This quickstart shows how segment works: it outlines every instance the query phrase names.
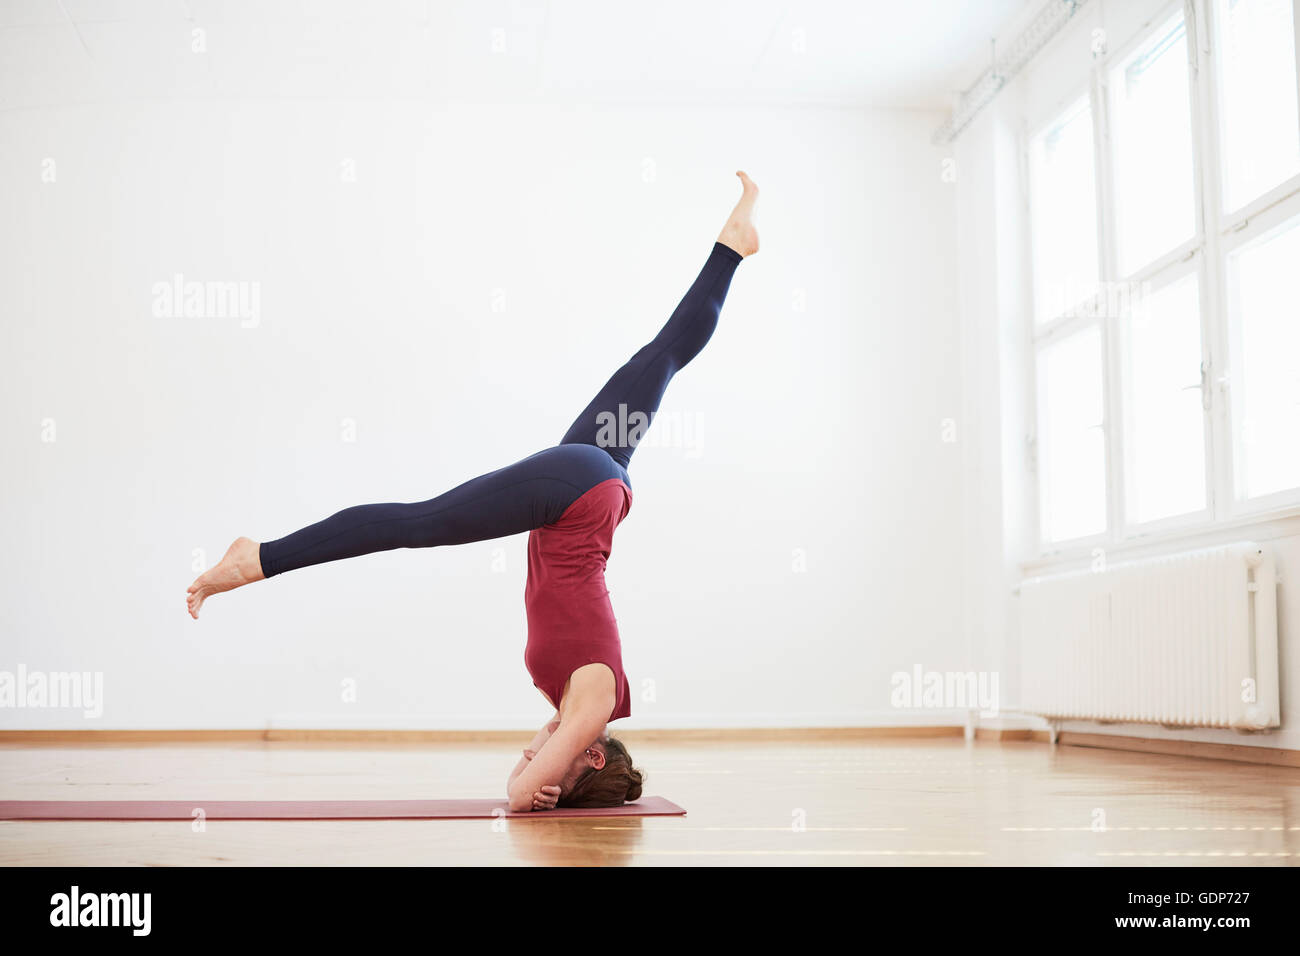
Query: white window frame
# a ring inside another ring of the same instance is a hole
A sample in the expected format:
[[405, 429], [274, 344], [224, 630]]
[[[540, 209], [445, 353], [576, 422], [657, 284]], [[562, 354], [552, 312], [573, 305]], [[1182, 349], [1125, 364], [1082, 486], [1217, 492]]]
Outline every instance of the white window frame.
[[[1039, 324], [1031, 311], [1028, 317], [1027, 392], [1031, 448], [1037, 448], [1037, 358], [1044, 345], [1094, 324], [1099, 325], [1103, 351], [1103, 375], [1107, 527], [1102, 534], [1062, 541], [1046, 541], [1042, 533], [1039, 478], [1036, 465], [1030, 507], [1040, 559], [1073, 557], [1096, 551], [1191, 536], [1228, 527], [1300, 516], [1300, 487], [1241, 501], [1235, 494], [1236, 443], [1233, 434], [1233, 398], [1228, 374], [1233, 332], [1227, 310], [1225, 266], [1230, 253], [1300, 214], [1300, 173], [1236, 210], [1222, 210], [1222, 172], [1219, 147], [1223, 119], [1217, 99], [1217, 65], [1211, 57], [1214, 0], [1172, 0], [1158, 7], [1126, 36], [1094, 58], [1091, 69], [1022, 135], [1021, 157], [1026, 176], [1032, 165], [1029, 149], [1035, 138], [1081, 97], [1087, 95], [1092, 110], [1099, 269], [1103, 290], [1118, 282], [1149, 283], [1153, 292], [1195, 271], [1199, 282], [1206, 475], [1206, 507], [1201, 511], [1137, 524], [1127, 518], [1124, 443], [1124, 361], [1118, 317], [1106, 314], [1104, 303]], [[1184, 13], [1189, 59], [1195, 230], [1191, 239], [1129, 276], [1118, 276], [1113, 209], [1113, 181], [1108, 74], [1181, 7]], [[1300, 0], [1291, 0], [1296, 48], [1300, 60]], [[1028, 229], [1032, 233], [1031, 183], [1024, 191]], [[1033, 280], [1032, 234], [1026, 260], [1030, 284]], [[1300, 67], [1298, 63], [1298, 99], [1300, 103]]]
[[[1109, 477], [1112, 467], [1109, 437], [1109, 330], [1095, 313], [1088, 300], [1066, 304], [1062, 315], [1039, 322], [1036, 312], [1037, 298], [1031, 285], [1028, 301], [1030, 305], [1028, 320], [1033, 344], [1027, 352], [1029, 367], [1029, 387], [1028, 406], [1033, 429], [1030, 440], [1034, 453], [1036, 480], [1038, 476], [1038, 386], [1037, 375], [1038, 357], [1045, 348], [1061, 340], [1096, 326], [1101, 340], [1103, 383], [1103, 420], [1099, 424], [1105, 436], [1104, 466], [1107, 477], [1106, 497], [1107, 527], [1095, 535], [1069, 539], [1067, 543], [1074, 548], [1088, 548], [1106, 543], [1109, 537], [1111, 500]], [[1094, 189], [1098, 207], [1097, 214], [1098, 270], [1103, 282], [1106, 265], [1103, 260], [1102, 232], [1105, 207], [1100, 172], [1096, 165], [1097, 127], [1096, 100], [1089, 85], [1086, 89], [1074, 88], [1057, 100], [1044, 118], [1024, 137], [1022, 166], [1026, 176], [1026, 221], [1030, 239], [1028, 263], [1031, 280], [1036, 264], [1033, 242], [1032, 183], [1033, 158], [1030, 154], [1031, 145], [1082, 99], [1089, 100], [1094, 152]], [[1040, 546], [1046, 548], [1042, 532], [1042, 489], [1040, 480], [1031, 481], [1033, 520]]]

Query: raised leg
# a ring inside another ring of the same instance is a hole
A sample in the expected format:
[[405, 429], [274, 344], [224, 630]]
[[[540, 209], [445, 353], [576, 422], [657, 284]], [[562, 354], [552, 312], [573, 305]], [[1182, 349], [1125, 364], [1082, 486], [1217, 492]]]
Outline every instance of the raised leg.
[[565, 433], [560, 445], [582, 443], [603, 448], [620, 466], [627, 468], [634, 450], [653, 420], [668, 385], [674, 375], [700, 353], [713, 334], [736, 267], [744, 257], [757, 251], [758, 245], [752, 217], [758, 189], [744, 173], [739, 173], [744, 187], [742, 197], [726, 223], [697, 278], [659, 333], [630, 359], [606, 383]]

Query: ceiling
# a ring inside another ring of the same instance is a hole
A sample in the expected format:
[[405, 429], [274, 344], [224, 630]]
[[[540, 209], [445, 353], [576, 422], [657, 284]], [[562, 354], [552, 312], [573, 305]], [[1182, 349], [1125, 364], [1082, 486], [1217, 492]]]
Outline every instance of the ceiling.
[[0, 7], [0, 110], [71, 102], [196, 97], [411, 97], [453, 102], [514, 101], [632, 103], [834, 104], [896, 109], [946, 110], [987, 54], [990, 36], [1025, 12], [1034, 0], [658, 0], [654, 4], [591, 0], [60, 0], [6, 0]]

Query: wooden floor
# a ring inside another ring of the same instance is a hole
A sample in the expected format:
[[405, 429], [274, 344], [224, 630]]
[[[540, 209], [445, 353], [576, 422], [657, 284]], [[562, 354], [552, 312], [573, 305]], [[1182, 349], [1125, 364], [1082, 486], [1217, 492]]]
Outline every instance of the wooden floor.
[[[1300, 770], [1032, 743], [967, 742], [954, 738], [836, 743], [642, 743], [631, 749], [648, 774], [646, 793], [663, 795], [688, 809], [686, 818], [526, 820], [281, 822], [208, 820], [205, 832], [194, 833], [189, 822], [0, 822], [0, 863], [7, 865], [511, 865], [1022, 865], [1300, 865]], [[0, 799], [302, 799], [499, 797], [517, 748], [493, 744], [411, 745], [250, 743], [107, 746], [0, 745]]]

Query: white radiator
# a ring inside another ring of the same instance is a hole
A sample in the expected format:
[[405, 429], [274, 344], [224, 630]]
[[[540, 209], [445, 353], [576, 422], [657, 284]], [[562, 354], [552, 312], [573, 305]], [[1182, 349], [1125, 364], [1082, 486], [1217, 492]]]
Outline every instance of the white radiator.
[[1025, 711], [1050, 717], [1143, 722], [1256, 730], [1279, 725], [1278, 655], [1275, 569], [1272, 557], [1253, 542], [1242, 542], [1092, 570], [1030, 578], [1020, 584], [1022, 686]]

